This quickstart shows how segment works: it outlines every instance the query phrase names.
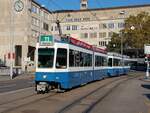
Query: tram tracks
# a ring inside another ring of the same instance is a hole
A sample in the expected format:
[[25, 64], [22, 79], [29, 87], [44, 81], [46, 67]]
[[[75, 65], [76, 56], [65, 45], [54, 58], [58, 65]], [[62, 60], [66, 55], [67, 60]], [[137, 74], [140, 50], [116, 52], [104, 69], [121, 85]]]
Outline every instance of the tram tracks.
[[[91, 91], [85, 95], [76, 99], [71, 102], [70, 102], [62, 108], [61, 106], [59, 110], [55, 113], [70, 113], [70, 109], [71, 111], [79, 107], [84, 106], [84, 109], [82, 109], [82, 113], [89, 113], [92, 108], [104, 98], [113, 90], [120, 84], [126, 80], [131, 79], [131, 77], [130, 78], [129, 78], [125, 76], [124, 77], [114, 78], [112, 79], [114, 80], [109, 80], [103, 84], [99, 87]], [[52, 102], [53, 100], [53, 96], [54, 98], [58, 97], [56, 96], [57, 94], [60, 98], [59, 93], [51, 92], [51, 93], [43, 95], [32, 94], [25, 97], [19, 98], [15, 100], [5, 102], [0, 104], [0, 108], [7, 108], [1, 111], [0, 112], [1, 113], [8, 113], [14, 111], [14, 112], [18, 109], [20, 109], [26, 106], [30, 106], [31, 105], [36, 104], [41, 101], [43, 100], [47, 100], [47, 98], [50, 102], [52, 98]], [[109, 89], [109, 92], [100, 96], [102, 98], [99, 98], [99, 96], [95, 95], [97, 92], [97, 91], [102, 92], [100, 91], [104, 88], [108, 89], [111, 85], [117, 83], [115, 82], [119, 82], [111, 89]], [[68, 93], [73, 93], [71, 92], [65, 92]], [[9, 106], [8, 108], [5, 106]], [[10, 105], [15, 104], [12, 106]], [[136, 78], [134, 77], [132, 77], [132, 78]], [[73, 90], [72, 90], [73, 92], [75, 91]], [[47, 105], [50, 106], [52, 105]], [[61, 95], [63, 95], [62, 93]], [[73, 113], [72, 111], [71, 113]], [[67, 100], [67, 97], [66, 98]]]
[[34, 93], [34, 94], [29, 95], [24, 97], [9, 101], [2, 103], [0, 103], [0, 108], [2, 109], [3, 108], [7, 108], [7, 106], [13, 106], [8, 108], [9, 109], [5, 109], [1, 111], [0, 112], [1, 113], [9, 113], [9, 112], [22, 107], [30, 104], [33, 104], [39, 101], [53, 96], [57, 95], [57, 93], [53, 93], [42, 95], [38, 95]]
[[[38, 95], [35, 93], [33, 93], [29, 95], [15, 99], [8, 101], [7, 101], [0, 103], [0, 113], [8, 113], [17, 109], [21, 108], [25, 106], [34, 104], [39, 101], [49, 98], [53, 97], [59, 94], [60, 93], [56, 93], [52, 92], [51, 93], [43, 95]], [[116, 77], [115, 80], [111, 81], [111, 83], [115, 81], [116, 81]], [[102, 86], [100, 88], [105, 86], [107, 83]], [[93, 93], [92, 92], [90, 93], [89, 94], [89, 95]], [[7, 106], [11, 106], [9, 107], [7, 109]], [[94, 93], [96, 90], [98, 89], [94, 90]], [[83, 98], [79, 99], [80, 100]], [[120, 77], [119, 79], [121, 79]], [[49, 100], [50, 102], [50, 99]], [[26, 101], [27, 100], [29, 101]]]
[[120, 78], [119, 79], [111, 81], [111, 82], [105, 84], [89, 93], [74, 101], [58, 111], [55, 113], [77, 113], [75, 112], [82, 113], [90, 113], [91, 110], [106, 97], [114, 90], [120, 85], [125, 82], [131, 79], [137, 78], [138, 76], [134, 77]]

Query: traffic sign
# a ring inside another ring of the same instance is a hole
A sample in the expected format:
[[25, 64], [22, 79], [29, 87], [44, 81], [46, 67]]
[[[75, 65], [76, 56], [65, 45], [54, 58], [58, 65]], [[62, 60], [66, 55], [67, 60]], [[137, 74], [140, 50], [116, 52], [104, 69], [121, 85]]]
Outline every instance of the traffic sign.
[[145, 44], [144, 47], [144, 53], [146, 54], [150, 54], [150, 44]]
[[39, 39], [40, 45], [53, 45], [54, 41], [54, 40], [52, 35], [44, 35], [40, 36], [40, 41]]

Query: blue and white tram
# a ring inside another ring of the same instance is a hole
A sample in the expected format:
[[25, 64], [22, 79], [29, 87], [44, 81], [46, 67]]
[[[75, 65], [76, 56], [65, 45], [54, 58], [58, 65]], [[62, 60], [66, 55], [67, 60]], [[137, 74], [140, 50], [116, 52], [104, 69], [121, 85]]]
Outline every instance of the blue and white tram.
[[114, 76], [123, 75], [128, 73], [130, 69], [130, 65], [128, 64], [130, 64], [130, 60], [129, 57], [124, 55], [122, 57], [120, 54], [116, 53], [108, 53], [108, 73], [107, 71], [108, 76], [111, 76], [109, 77]]
[[60, 39], [55, 42], [54, 40], [51, 44], [51, 45], [44, 44], [42, 43], [38, 43], [36, 48], [36, 62], [37, 60], [36, 69], [36, 77], [35, 75], [36, 91], [39, 92], [45, 92], [49, 90], [50, 89], [70, 89], [76, 86], [82, 85], [95, 80], [99, 80], [107, 76], [107, 65], [106, 67], [107, 61], [107, 52], [101, 49], [92, 46], [86, 43], [73, 38], [67, 37], [61, 37]]
[[95, 79], [93, 80], [98, 80], [108, 77], [107, 74], [108, 67], [107, 64], [107, 54], [103, 54], [105, 53], [99, 51], [97, 47], [97, 50], [95, 47], [94, 52], [94, 74], [95, 78], [94, 76]]

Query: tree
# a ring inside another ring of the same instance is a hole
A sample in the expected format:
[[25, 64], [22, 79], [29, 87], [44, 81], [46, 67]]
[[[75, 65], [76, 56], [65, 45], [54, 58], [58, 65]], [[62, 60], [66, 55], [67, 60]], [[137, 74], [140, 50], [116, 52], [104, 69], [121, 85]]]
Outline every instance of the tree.
[[[129, 16], [125, 21], [125, 28], [122, 30], [117, 34], [116, 33], [112, 36], [112, 40], [111, 41], [108, 45], [107, 47], [109, 51], [117, 51], [121, 49], [119, 49], [120, 47], [121, 39], [119, 38], [123, 38], [123, 43], [124, 51], [128, 49], [134, 49], [143, 50], [144, 48], [144, 44], [146, 44], [150, 43], [150, 17], [149, 13], [143, 12], [142, 12], [135, 16], [136, 15], [133, 15]], [[115, 46], [112, 45], [116, 45], [115, 48], [111, 48]], [[133, 28], [135, 29], [131, 29], [131, 27]]]
[[120, 39], [119, 34], [115, 33], [113, 33], [111, 40], [107, 46], [108, 50], [111, 51], [119, 53], [120, 51], [121, 43], [120, 45], [121, 39], [120, 41], [121, 37]]

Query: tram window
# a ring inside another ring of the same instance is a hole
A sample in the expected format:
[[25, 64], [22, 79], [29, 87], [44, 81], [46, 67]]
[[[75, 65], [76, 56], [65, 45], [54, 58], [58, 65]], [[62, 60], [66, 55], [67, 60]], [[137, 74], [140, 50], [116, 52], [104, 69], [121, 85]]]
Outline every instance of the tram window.
[[53, 67], [54, 53], [54, 49], [50, 48], [52, 49], [48, 48], [41, 48], [39, 49], [38, 50], [38, 67], [41, 68], [52, 68]]
[[85, 67], [92, 66], [92, 55], [87, 53], [84, 53], [84, 65]]
[[75, 61], [74, 50], [71, 50], [70, 48], [69, 53], [69, 65], [70, 67], [74, 67]]
[[69, 66], [72, 67], [81, 67], [85, 66], [83, 67], [92, 66], [92, 55], [87, 53], [82, 52], [74, 50], [71, 50], [70, 48], [69, 53]]
[[114, 66], [120, 66], [121, 64], [121, 60], [119, 59], [114, 59], [114, 64], [113, 62]]
[[124, 65], [126, 66], [130, 66], [131, 65], [129, 61], [125, 60], [124, 61]]
[[80, 66], [80, 52], [78, 51], [74, 51], [75, 53], [75, 66], [78, 67]]
[[102, 66], [107, 66], [107, 59], [108, 58], [104, 57], [104, 65]]
[[107, 61], [105, 57], [101, 57], [101, 66], [107, 66]]
[[111, 68], [113, 64], [112, 63], [112, 58], [109, 58], [108, 61], [108, 66], [111, 66]]
[[56, 64], [56, 68], [60, 68], [63, 69], [67, 68], [67, 49], [58, 48], [57, 51]]
[[101, 66], [106, 66], [107, 65], [107, 61], [105, 57], [99, 56], [95, 56], [95, 65], [96, 67]]
[[82, 52], [80, 52], [80, 67], [83, 67], [84, 65], [84, 53]]

